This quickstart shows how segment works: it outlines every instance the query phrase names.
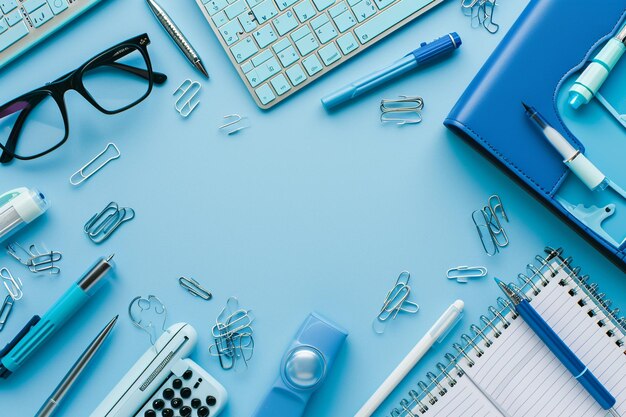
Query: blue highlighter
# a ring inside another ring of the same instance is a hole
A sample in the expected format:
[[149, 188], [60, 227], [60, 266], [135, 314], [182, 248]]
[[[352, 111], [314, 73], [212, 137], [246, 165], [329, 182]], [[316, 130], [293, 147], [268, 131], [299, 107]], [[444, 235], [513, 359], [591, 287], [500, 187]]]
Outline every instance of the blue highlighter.
[[347, 331], [315, 313], [311, 313], [306, 319], [284, 355], [280, 367], [280, 374], [273, 386], [252, 417], [298, 417], [302, 416], [312, 395], [318, 390], [325, 380], [334, 362], [336, 357], [348, 335]]

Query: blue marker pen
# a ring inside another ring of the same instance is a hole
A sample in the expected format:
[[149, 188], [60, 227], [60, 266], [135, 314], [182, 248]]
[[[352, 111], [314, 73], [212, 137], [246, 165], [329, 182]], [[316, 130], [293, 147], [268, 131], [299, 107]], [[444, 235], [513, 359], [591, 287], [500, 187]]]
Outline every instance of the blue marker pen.
[[504, 293], [511, 301], [514, 306], [515, 311], [523, 318], [525, 322], [535, 333], [591, 396], [603, 409], [610, 411], [612, 415], [619, 415], [613, 408], [616, 403], [616, 399], [611, 394], [549, 325], [532, 306], [528, 300], [521, 295], [514, 291], [506, 284], [496, 278], [495, 280]]
[[391, 65], [387, 67], [362, 78], [321, 99], [323, 105], [327, 110], [340, 105], [373, 89], [418, 67], [452, 52], [461, 46], [462, 42], [460, 37], [455, 31], [430, 43], [423, 43], [416, 49]]
[[73, 285], [63, 295], [46, 313], [43, 317], [34, 316], [18, 334], [0, 353], [0, 377], [6, 379], [29, 359], [35, 351], [44, 345], [91, 297], [100, 287], [103, 282], [103, 278], [111, 271], [114, 265], [112, 262], [113, 254], [107, 258], [101, 258]]

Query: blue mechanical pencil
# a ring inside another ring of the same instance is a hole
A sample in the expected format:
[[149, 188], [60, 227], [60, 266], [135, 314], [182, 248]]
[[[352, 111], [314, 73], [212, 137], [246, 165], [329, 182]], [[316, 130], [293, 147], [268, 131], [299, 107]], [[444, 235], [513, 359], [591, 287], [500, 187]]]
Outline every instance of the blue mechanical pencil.
[[517, 292], [510, 288], [507, 284], [496, 278], [495, 280], [504, 293], [509, 298], [518, 314], [523, 318], [525, 322], [585, 389], [603, 409], [608, 410], [614, 417], [620, 417], [614, 407], [616, 400], [611, 394], [548, 324], [532, 306], [528, 300]]
[[91, 297], [101, 286], [103, 279], [112, 269], [114, 264], [112, 262], [113, 254], [107, 258], [101, 258], [74, 284], [69, 288], [47, 312], [43, 317], [34, 316], [18, 334], [0, 353], [0, 377], [6, 379], [26, 362], [32, 355], [36, 351], [45, 344]]
[[387, 67], [362, 78], [321, 99], [323, 106], [327, 109], [334, 108], [379, 86], [433, 60], [448, 54], [460, 47], [462, 43], [461, 39], [457, 33], [454, 32], [428, 43], [423, 43], [416, 49], [391, 65]]

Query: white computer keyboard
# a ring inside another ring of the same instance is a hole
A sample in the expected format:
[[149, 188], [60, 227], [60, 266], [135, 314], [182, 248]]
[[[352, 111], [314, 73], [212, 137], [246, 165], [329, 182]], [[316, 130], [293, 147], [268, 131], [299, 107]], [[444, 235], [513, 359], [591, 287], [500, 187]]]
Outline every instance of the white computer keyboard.
[[254, 99], [259, 107], [266, 109], [274, 106], [310, 83], [428, 10], [439, 4], [444, 0], [196, 0]]
[[43, 40], [56, 31], [102, 0], [0, 0], [0, 68]]

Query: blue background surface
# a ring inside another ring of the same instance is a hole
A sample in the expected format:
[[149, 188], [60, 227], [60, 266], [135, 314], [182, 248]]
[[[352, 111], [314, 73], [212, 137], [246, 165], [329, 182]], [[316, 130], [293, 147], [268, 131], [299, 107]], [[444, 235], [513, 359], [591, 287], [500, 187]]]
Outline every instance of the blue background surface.
[[[313, 399], [307, 416], [351, 416], [451, 302], [460, 297], [466, 301], [466, 317], [443, 344], [434, 348], [376, 414], [383, 417], [422, 378], [500, 293], [491, 277], [513, 280], [546, 244], [563, 247], [619, 305], [626, 306], [626, 281], [623, 273], [492, 165], [441, 125], [444, 117], [527, 3], [505, 0], [498, 6], [496, 21], [503, 26], [496, 36], [471, 28], [457, 1], [448, 1], [272, 111], [258, 111], [194, 2], [161, 1], [202, 55], [212, 77], [203, 83], [200, 107], [185, 121], [174, 111], [172, 93], [185, 78], [200, 79], [140, 0], [109, 0], [1, 73], [1, 100], [7, 100], [55, 78], [111, 45], [146, 31], [151, 38], [150, 52], [155, 69], [169, 75], [169, 81], [140, 105], [118, 116], [103, 116], [74, 92], [66, 95], [72, 132], [70, 139], [60, 150], [40, 160], [1, 167], [0, 184], [2, 191], [23, 185], [41, 188], [53, 204], [47, 215], [15, 238], [22, 243], [42, 242], [64, 254], [61, 277], [32, 276], [5, 254], [0, 254], [0, 265], [7, 266], [24, 280], [26, 295], [17, 304], [0, 340], [4, 345], [33, 314], [42, 313], [99, 256], [116, 253], [117, 277], [21, 371], [0, 384], [1, 415], [32, 416], [89, 342], [115, 313], [122, 317], [109, 342], [59, 411], [59, 416], [87, 416], [150, 344], [143, 333], [131, 325], [125, 310], [134, 296], [156, 294], [168, 306], [169, 322], [188, 321], [200, 332], [199, 343], [191, 357], [221, 381], [230, 393], [230, 404], [223, 417], [249, 417], [276, 377], [282, 352], [307, 314], [315, 309], [347, 328], [351, 334], [326, 385]], [[341, 85], [405, 54], [420, 43], [457, 30], [465, 43], [453, 58], [405, 77], [329, 116], [318, 99]], [[256, 351], [247, 373], [224, 372], [207, 353], [210, 326], [231, 295], [256, 313]], [[506, 226], [512, 244], [495, 258], [484, 255], [469, 215], [493, 193], [500, 193], [512, 222]], [[401, 316], [379, 337], [370, 327], [387, 291], [401, 270], [412, 271], [413, 299], [422, 306], [417, 316]], [[134, 208], [138, 215], [102, 246], [93, 245], [81, 231], [86, 220], [112, 200]], [[400, 128], [379, 124], [379, 100], [401, 94], [423, 96], [426, 104], [422, 125]], [[117, 143], [123, 156], [79, 188], [69, 186], [68, 177], [110, 141]], [[607, 152], [589, 126], [579, 123], [574, 127], [596, 138], [590, 152], [603, 153], [603, 166], [617, 180], [626, 181], [622, 161], [626, 144], [621, 130], [612, 126], [619, 152]], [[454, 265], [487, 265], [489, 278], [463, 285], [445, 280], [445, 271]], [[223, 114], [247, 114], [253, 126], [234, 138], [217, 132]], [[177, 286], [180, 274], [195, 277], [214, 293], [209, 303], [191, 297]], [[602, 117], [602, 110], [593, 102], [587, 115]]]

